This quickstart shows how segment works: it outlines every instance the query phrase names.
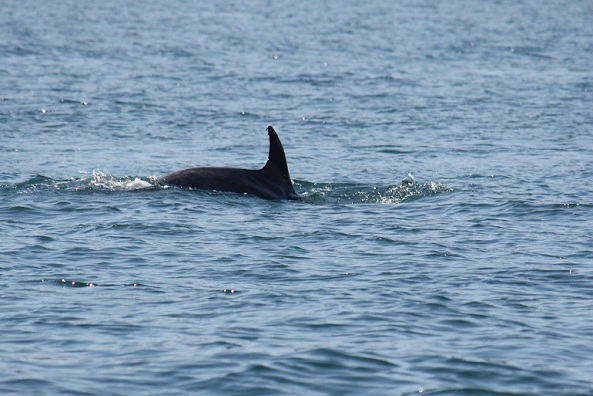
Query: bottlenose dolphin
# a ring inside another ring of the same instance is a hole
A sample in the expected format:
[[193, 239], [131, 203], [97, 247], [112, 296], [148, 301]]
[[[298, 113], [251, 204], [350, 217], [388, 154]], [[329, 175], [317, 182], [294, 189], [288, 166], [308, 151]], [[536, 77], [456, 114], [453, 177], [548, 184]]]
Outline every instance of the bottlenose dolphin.
[[258, 170], [241, 169], [237, 168], [203, 167], [187, 169], [172, 173], [158, 180], [159, 184], [164, 185], [220, 191], [254, 195], [265, 199], [276, 200], [300, 200], [299, 196], [295, 191], [290, 177], [284, 150], [276, 131], [269, 125], [267, 129], [270, 143], [268, 160], [264, 167]]

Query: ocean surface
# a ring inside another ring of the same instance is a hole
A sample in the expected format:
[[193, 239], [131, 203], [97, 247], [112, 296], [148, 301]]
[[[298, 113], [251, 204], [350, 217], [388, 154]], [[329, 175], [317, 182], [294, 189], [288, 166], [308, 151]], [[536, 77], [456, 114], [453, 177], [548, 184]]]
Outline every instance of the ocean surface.
[[[562, 1], [275, 1], [57, 1], [23, 0], [0, 3], [0, 394], [7, 395], [593, 395], [593, 4], [590, 0]], [[237, 194], [159, 187], [156, 178], [181, 169], [198, 166], [262, 167], [268, 155], [268, 124], [279, 132], [300, 202], [272, 201]]]

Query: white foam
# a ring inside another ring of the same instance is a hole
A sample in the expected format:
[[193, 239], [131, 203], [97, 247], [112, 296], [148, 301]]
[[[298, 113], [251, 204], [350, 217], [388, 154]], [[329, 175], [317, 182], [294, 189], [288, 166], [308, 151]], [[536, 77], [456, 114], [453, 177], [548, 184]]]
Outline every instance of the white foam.
[[93, 178], [90, 183], [93, 186], [115, 191], [132, 191], [152, 188], [154, 185], [148, 181], [143, 180], [137, 177], [133, 178], [129, 177], [119, 178], [108, 175], [101, 171], [97, 170], [92, 171]]

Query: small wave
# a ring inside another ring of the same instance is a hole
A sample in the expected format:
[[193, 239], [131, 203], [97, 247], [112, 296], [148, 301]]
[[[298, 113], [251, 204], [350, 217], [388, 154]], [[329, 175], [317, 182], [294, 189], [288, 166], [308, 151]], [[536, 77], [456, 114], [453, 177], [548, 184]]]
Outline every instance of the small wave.
[[397, 185], [377, 186], [364, 184], [346, 183], [312, 183], [304, 181], [295, 181], [295, 186], [307, 202], [327, 202], [360, 204], [372, 203], [389, 204], [396, 204], [413, 199], [433, 195], [439, 193], [452, 191], [452, 189], [438, 182], [432, 182], [418, 183], [410, 176]]
[[54, 279], [50, 280], [46, 279], [41, 279], [41, 283], [46, 283], [57, 286], [68, 287], [80, 288], [91, 287], [112, 287], [116, 286], [125, 287], [139, 287], [143, 285], [137, 283], [121, 284], [99, 284], [91, 282], [80, 281], [64, 279]]

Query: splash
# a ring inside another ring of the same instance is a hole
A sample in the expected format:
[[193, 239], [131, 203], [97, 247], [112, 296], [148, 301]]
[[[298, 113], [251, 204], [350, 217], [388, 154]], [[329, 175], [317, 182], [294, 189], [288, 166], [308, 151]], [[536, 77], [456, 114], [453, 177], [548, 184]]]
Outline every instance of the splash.
[[53, 179], [43, 175], [38, 175], [26, 181], [12, 185], [6, 185], [2, 186], [3, 189], [12, 190], [20, 194], [26, 194], [38, 192], [88, 192], [139, 191], [157, 189], [156, 177], [143, 178], [132, 176], [118, 177], [109, 175], [99, 170], [94, 170], [90, 173], [86, 172], [81, 172], [81, 174], [90, 176], [63, 180]]
[[98, 170], [93, 170], [92, 174], [92, 178], [89, 183], [92, 186], [101, 189], [112, 191], [129, 191], [150, 189], [154, 188], [154, 184], [149, 181], [141, 179], [137, 177], [128, 177], [120, 178], [108, 175]]
[[301, 181], [296, 181], [295, 185], [300, 193], [306, 201], [317, 203], [324, 203], [328, 202], [358, 204], [367, 204], [371, 203], [386, 204], [398, 204], [410, 200], [433, 195], [443, 192], [450, 192], [452, 189], [440, 183], [432, 181], [421, 183], [416, 182], [413, 177], [410, 175], [400, 183], [395, 185], [380, 186], [376, 186], [364, 184], [344, 183], [330, 184], [332, 183], [312, 183]]

